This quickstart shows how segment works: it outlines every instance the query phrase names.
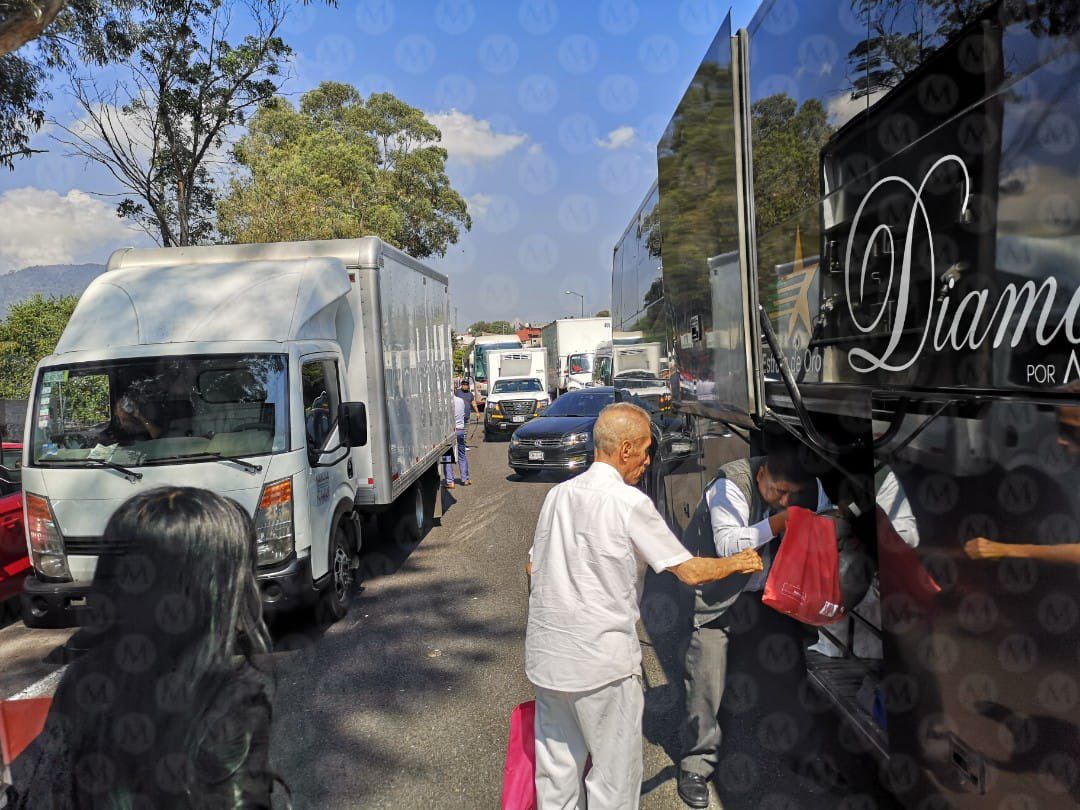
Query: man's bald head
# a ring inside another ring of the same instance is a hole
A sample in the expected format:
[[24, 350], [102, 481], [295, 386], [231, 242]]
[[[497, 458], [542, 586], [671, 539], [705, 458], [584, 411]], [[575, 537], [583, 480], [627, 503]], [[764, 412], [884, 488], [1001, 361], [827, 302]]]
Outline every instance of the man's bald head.
[[623, 441], [635, 442], [650, 435], [650, 417], [644, 409], [630, 403], [616, 403], [607, 406], [602, 410], [594, 427], [594, 441], [597, 451], [602, 454], [611, 454], [617, 452]]

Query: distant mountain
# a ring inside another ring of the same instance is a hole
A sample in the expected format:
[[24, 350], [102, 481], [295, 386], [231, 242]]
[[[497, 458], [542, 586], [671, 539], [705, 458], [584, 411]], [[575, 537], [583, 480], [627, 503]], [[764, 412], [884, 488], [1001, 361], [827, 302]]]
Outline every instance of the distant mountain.
[[28, 267], [9, 274], [0, 275], [0, 319], [6, 317], [8, 309], [11, 305], [39, 293], [46, 297], [52, 297], [70, 295], [81, 295], [93, 280], [105, 271], [105, 266], [100, 264], [82, 264], [78, 265], [57, 265]]

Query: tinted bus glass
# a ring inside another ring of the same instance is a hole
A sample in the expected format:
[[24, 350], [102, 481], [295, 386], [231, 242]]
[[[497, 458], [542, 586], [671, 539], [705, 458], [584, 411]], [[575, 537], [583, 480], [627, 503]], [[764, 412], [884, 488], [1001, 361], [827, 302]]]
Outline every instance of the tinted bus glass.
[[736, 190], [736, 135], [730, 16], [720, 28], [667, 127], [658, 149], [658, 166], [662, 211], [661, 221], [665, 296], [671, 319], [678, 384], [671, 386], [677, 399], [749, 413], [746, 340], [742, 325], [745, 293], [739, 256], [738, 201]]

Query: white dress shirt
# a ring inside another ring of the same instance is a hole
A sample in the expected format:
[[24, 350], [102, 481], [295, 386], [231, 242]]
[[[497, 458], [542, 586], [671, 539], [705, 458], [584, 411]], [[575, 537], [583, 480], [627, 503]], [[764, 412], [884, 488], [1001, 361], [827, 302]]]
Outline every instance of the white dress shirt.
[[[713, 538], [718, 557], [727, 557], [747, 549], [758, 549], [766, 546], [774, 537], [767, 517], [755, 523], [750, 523], [750, 505], [740, 489], [728, 478], [719, 478], [707, 489], [705, 494], [709, 507]], [[764, 589], [772, 559], [767, 548], [762, 551], [763, 570], [751, 576], [744, 591], [760, 591]], [[820, 482], [816, 481], [818, 496], [817, 512], [831, 509], [832, 505], [825, 493]], [[751, 485], [756, 486], [756, 480]]]
[[466, 403], [461, 397], [453, 396], [454, 406], [455, 430], [464, 430], [466, 426]]
[[526, 675], [534, 685], [553, 690], [571, 692], [591, 690], [640, 672], [641, 652], [636, 626], [646, 564], [658, 572], [691, 559], [691, 554], [684, 548], [644, 493], [624, 483], [617, 469], [597, 461], [586, 472], [551, 489], [543, 504], [531, 549], [532, 579], [525, 647]]

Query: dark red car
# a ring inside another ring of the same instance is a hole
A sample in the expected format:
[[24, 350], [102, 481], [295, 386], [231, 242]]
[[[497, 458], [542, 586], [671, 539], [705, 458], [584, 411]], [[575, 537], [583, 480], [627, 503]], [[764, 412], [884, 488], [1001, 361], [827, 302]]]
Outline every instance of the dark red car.
[[21, 590], [23, 581], [30, 569], [23, 526], [23, 512], [20, 479], [21, 444], [4, 442], [0, 446], [0, 603], [17, 596]]

